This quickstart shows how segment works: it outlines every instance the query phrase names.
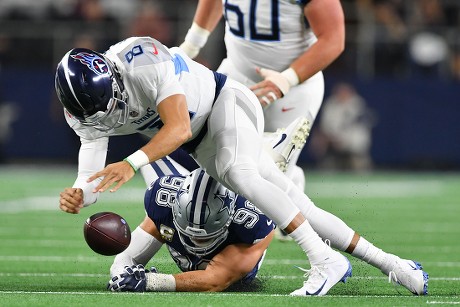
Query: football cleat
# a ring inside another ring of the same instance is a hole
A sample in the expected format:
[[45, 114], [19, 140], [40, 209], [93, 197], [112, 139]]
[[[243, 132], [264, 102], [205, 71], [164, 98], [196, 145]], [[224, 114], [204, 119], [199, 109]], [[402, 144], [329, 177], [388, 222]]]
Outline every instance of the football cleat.
[[264, 137], [267, 139], [271, 148], [271, 154], [280, 170], [284, 172], [287, 170], [291, 157], [298, 151], [302, 150], [310, 133], [311, 123], [306, 117], [299, 117], [288, 126], [285, 128], [281, 128], [273, 133], [265, 133]]
[[397, 285], [401, 285], [407, 289], [411, 292], [416, 295], [428, 295], [428, 283], [429, 275], [424, 271], [420, 263], [412, 260], [408, 260], [397, 258], [395, 262], [392, 270], [388, 273], [389, 278], [389, 282]]
[[328, 258], [320, 264], [313, 266], [308, 270], [298, 267], [305, 272], [304, 277], [307, 278], [302, 287], [294, 291], [289, 295], [294, 296], [323, 296], [336, 284], [340, 281], [345, 283], [348, 277], [352, 277], [352, 268], [348, 259], [338, 252], [334, 251], [334, 255]]

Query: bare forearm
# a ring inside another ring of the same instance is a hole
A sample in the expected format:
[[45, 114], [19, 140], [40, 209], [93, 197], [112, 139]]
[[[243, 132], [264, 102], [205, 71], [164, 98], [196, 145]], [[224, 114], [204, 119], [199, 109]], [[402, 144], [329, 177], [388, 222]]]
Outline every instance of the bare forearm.
[[194, 18], [194, 22], [203, 28], [211, 32], [215, 29], [222, 16], [223, 10], [222, 1], [218, 0], [200, 0], [197, 7]]
[[320, 42], [318, 41], [305, 53], [291, 64], [291, 66], [296, 72], [300, 82], [302, 82], [312, 77], [312, 76], [328, 67], [334, 60], [338, 58], [343, 51], [343, 45], [334, 41], [328, 42], [329, 41]]
[[174, 129], [164, 129], [162, 128], [146, 145], [141, 148], [149, 158], [149, 162], [155, 161], [169, 154], [175, 150], [183, 144], [190, 138], [191, 134], [185, 131], [181, 131]]
[[343, 51], [345, 47], [345, 29], [344, 14], [339, 0], [313, 0], [304, 7], [304, 14], [309, 23], [312, 30], [318, 39], [305, 53], [292, 63], [291, 67], [296, 71], [300, 81], [304, 81], [308, 79], [318, 72], [323, 70], [333, 62]]
[[203, 271], [191, 271], [174, 275], [176, 283], [176, 291], [181, 292], [217, 292], [225, 290], [229, 286], [238, 279], [229, 277], [225, 278], [217, 278], [213, 276], [210, 276]]

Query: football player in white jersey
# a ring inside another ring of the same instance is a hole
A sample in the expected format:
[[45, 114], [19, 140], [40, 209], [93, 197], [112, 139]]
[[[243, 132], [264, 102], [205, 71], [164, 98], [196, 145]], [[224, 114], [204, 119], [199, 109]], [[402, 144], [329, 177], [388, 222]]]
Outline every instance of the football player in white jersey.
[[[351, 266], [347, 258], [324, 243], [305, 218], [314, 204], [287, 176], [280, 171], [272, 159], [263, 148], [263, 133], [264, 119], [261, 106], [257, 98], [247, 87], [192, 60], [179, 48], [168, 48], [151, 37], [132, 37], [112, 46], [103, 54], [84, 48], [73, 49], [64, 55], [56, 70], [55, 85], [57, 94], [64, 107], [67, 121], [81, 139], [79, 154], [78, 176], [73, 186], [65, 189], [60, 193], [60, 209], [69, 213], [78, 213], [83, 206], [95, 203], [98, 194], [107, 190], [114, 192], [134, 176], [138, 169], [171, 153], [180, 147], [188, 151], [206, 172], [225, 186], [241, 195], [253, 203], [296, 241], [305, 252], [311, 266], [316, 268], [302, 286], [304, 295], [325, 295], [338, 281], [345, 281], [351, 274]], [[122, 161], [105, 165], [109, 136], [141, 133], [151, 138], [148, 143]]]
[[[345, 41], [345, 27], [343, 11], [339, 0], [199, 0], [192, 25], [180, 47], [192, 58], [196, 57], [200, 50], [205, 44], [209, 35], [213, 31], [221, 17], [225, 16], [225, 42], [227, 54], [217, 71], [225, 74], [251, 88], [257, 96], [264, 109], [265, 123], [264, 131], [271, 132], [282, 127], [286, 127], [298, 116], [308, 117], [312, 126], [322, 103], [324, 92], [324, 81], [322, 71], [343, 52]], [[306, 176], [301, 168], [292, 163], [286, 174], [303, 189]], [[292, 159], [297, 161], [298, 156]]]
[[[217, 70], [246, 85], [256, 94], [263, 109], [265, 120], [264, 131], [274, 131], [278, 128], [285, 127], [298, 116], [308, 117], [312, 125], [323, 101], [324, 83], [322, 71], [329, 65], [343, 52], [345, 43], [345, 24], [343, 11], [340, 0], [199, 0], [192, 25], [180, 47], [192, 58], [196, 57], [221, 18], [225, 17], [225, 43], [228, 54]], [[394, 257], [388, 257], [386, 261], [393, 264], [383, 264], [384, 253], [349, 228], [340, 226], [344, 223], [330, 214], [321, 214], [321, 218], [310, 213], [305, 215], [319, 235], [327, 233], [333, 247], [345, 251], [378, 267], [387, 275], [392, 276], [392, 270], [410, 272], [413, 268], [417, 270], [415, 281], [405, 277], [399, 272], [399, 282], [415, 294], [426, 294], [427, 278], [419, 265]], [[305, 176], [303, 170], [294, 164], [300, 152], [292, 158], [286, 174], [303, 190]], [[315, 223], [316, 219], [322, 220], [321, 226]]]
[[[99, 193], [109, 190], [113, 193], [134, 176], [136, 171], [169, 154], [180, 147], [189, 152], [207, 173], [229, 189], [241, 195], [254, 204], [295, 240], [306, 254], [312, 268], [302, 288], [293, 292], [293, 295], [324, 295], [337, 283], [344, 280], [352, 274], [348, 259], [323, 242], [317, 232], [327, 239], [331, 229], [338, 234], [330, 242], [342, 250], [353, 247], [353, 253], [359, 253], [369, 262], [387, 262], [386, 268], [396, 270], [397, 279], [405, 283], [411, 283], [414, 292], [424, 292], [424, 279], [419, 278], [422, 271], [414, 264], [417, 273], [407, 272], [406, 267], [398, 268], [399, 262], [391, 259], [357, 234], [338, 218], [316, 207], [310, 199], [279, 169], [263, 147], [262, 139], [264, 120], [261, 106], [257, 98], [248, 88], [224, 75], [212, 71], [188, 58], [180, 48], [168, 48], [154, 39], [147, 37], [132, 37], [114, 45], [104, 55], [88, 49], [76, 48], [66, 53], [57, 68], [55, 81], [57, 94], [64, 107], [67, 121], [81, 139], [79, 155], [78, 176], [73, 186], [65, 189], [60, 193], [60, 209], [69, 213], [79, 213], [81, 208], [95, 202]], [[105, 166], [109, 136], [141, 133], [151, 138], [149, 142], [122, 161]]]

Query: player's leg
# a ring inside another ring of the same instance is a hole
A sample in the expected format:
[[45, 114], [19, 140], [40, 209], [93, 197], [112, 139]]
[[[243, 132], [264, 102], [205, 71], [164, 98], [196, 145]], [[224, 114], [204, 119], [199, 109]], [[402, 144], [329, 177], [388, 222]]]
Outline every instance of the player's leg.
[[[422, 270], [421, 265], [417, 262], [410, 260], [402, 259], [375, 246], [357, 233], [342, 220], [336, 216], [316, 206], [311, 201], [308, 205], [300, 207], [302, 214], [306, 216], [313, 228], [323, 240], [328, 240], [333, 248], [346, 252], [357, 258], [362, 260], [381, 270], [386, 275], [409, 290], [413, 293], [419, 295], [427, 294], [428, 274]], [[289, 191], [292, 199], [303, 199], [304, 197], [296, 188]]]
[[[294, 87], [283, 97], [279, 99], [264, 109], [265, 126], [264, 131], [268, 132], [275, 131], [278, 129], [287, 127], [300, 116], [308, 119], [311, 128], [314, 123], [323, 101], [324, 91], [324, 81], [323, 74], [319, 72], [308, 80], [299, 85]], [[301, 151], [297, 151], [291, 158], [292, 162], [286, 172], [288, 176], [295, 182], [299, 184], [304, 183], [305, 174], [302, 169], [296, 166]], [[304, 185], [298, 186], [304, 191]]]
[[355, 233], [350, 244], [345, 251], [349, 253], [353, 256], [364, 261], [381, 270], [385, 275], [389, 276], [389, 281], [394, 282], [403, 286], [415, 295], [424, 295], [428, 294], [428, 282], [429, 276], [423, 269], [422, 265], [418, 262], [411, 260], [403, 259], [393, 254], [388, 253], [377, 247], [358, 234]]
[[349, 276], [351, 271], [348, 260], [339, 253], [334, 251], [322, 241], [289, 197], [287, 191], [294, 185], [276, 166], [269, 156], [261, 149], [261, 125], [263, 121], [260, 106], [257, 101], [247, 101], [247, 96], [252, 96], [248, 89], [238, 85], [231, 85], [236, 91], [223, 90], [217, 100], [209, 119], [209, 128], [207, 137], [198, 147], [195, 153], [196, 158], [209, 174], [231, 189], [247, 198], [262, 210], [282, 228], [286, 228], [294, 239], [306, 253], [312, 265], [320, 270], [313, 272], [302, 289], [304, 295], [324, 295], [333, 285]]
[[[305, 185], [305, 176], [303, 171], [299, 166], [295, 165], [299, 155], [305, 144], [310, 132], [311, 125], [309, 120], [305, 117], [300, 117], [291, 122], [286, 128], [278, 128], [274, 133], [266, 132], [264, 134], [264, 139], [268, 146], [267, 151], [271, 154], [279, 169], [286, 173], [293, 183], [303, 190]], [[290, 241], [293, 239], [278, 227], [275, 232], [277, 238], [281, 241]]]

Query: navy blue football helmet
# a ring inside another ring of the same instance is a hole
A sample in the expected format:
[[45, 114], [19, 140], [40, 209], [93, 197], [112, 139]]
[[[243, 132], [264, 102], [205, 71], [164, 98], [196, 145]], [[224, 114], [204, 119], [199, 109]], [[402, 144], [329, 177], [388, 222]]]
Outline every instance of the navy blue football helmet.
[[229, 232], [228, 228], [232, 220], [235, 208], [236, 194], [226, 188], [221, 184], [212, 178], [202, 169], [197, 169], [187, 176], [178, 191], [176, 199], [172, 207], [173, 217], [173, 222], [178, 232], [179, 239], [187, 251], [192, 254], [199, 256], [207, 255], [215, 250], [226, 240]]
[[95, 51], [83, 48], [75, 48], [66, 53], [57, 67], [55, 78], [55, 87], [58, 98], [64, 107], [69, 113], [80, 121], [83, 125], [90, 126], [102, 131], [107, 131], [121, 126], [126, 123], [129, 114], [129, 110], [127, 102], [128, 98], [121, 76], [115, 64], [110, 61], [106, 56]]

